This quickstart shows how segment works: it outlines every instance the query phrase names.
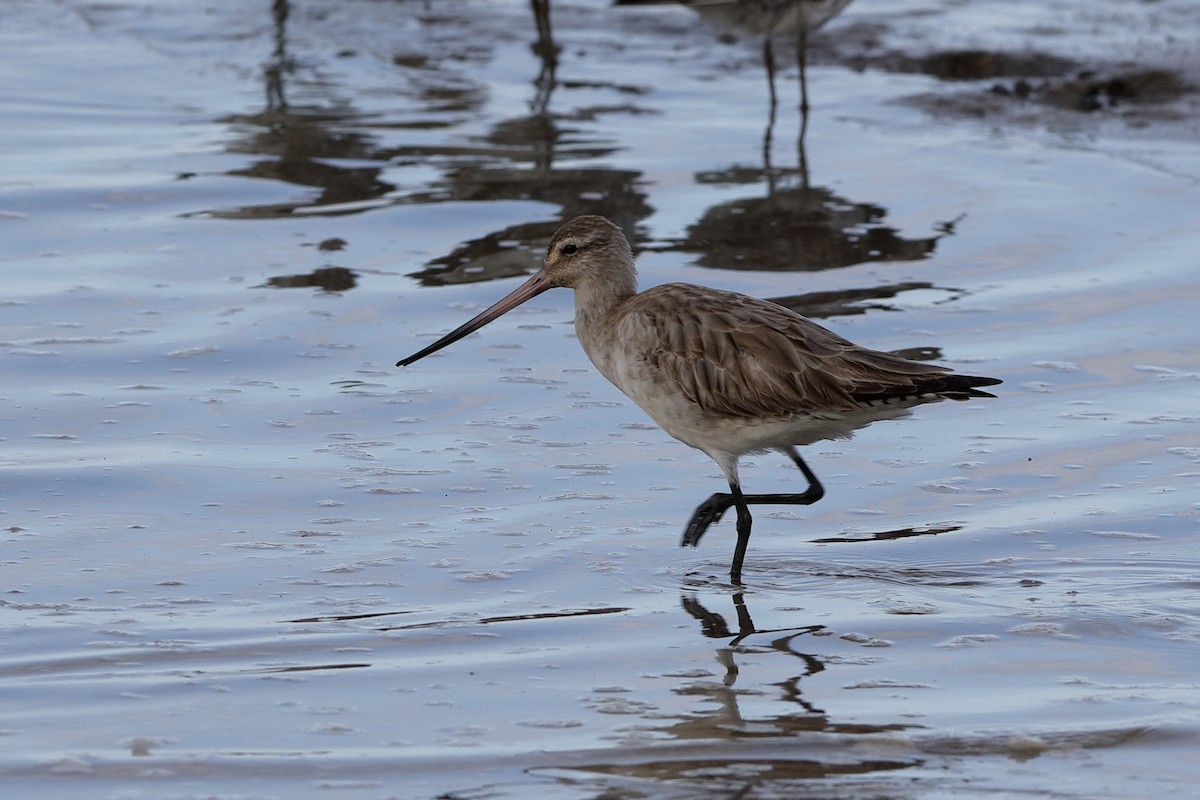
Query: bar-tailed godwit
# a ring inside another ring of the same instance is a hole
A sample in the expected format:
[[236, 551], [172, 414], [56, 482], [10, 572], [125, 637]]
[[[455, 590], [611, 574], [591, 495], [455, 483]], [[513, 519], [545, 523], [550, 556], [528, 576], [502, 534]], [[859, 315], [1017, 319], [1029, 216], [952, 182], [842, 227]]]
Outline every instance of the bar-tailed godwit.
[[[731, 567], [731, 580], [738, 585], [751, 531], [750, 504], [812, 504], [824, 496], [823, 486], [795, 448], [824, 439], [848, 438], [851, 432], [873, 421], [905, 415], [911, 406], [941, 399], [963, 400], [994, 395], [976, 388], [1001, 383], [999, 379], [955, 374], [948, 368], [861, 347], [782, 306], [741, 294], [682, 283], [664, 284], [638, 293], [633, 253], [621, 229], [602, 216], [580, 216], [561, 227], [551, 240], [543, 267], [509, 295], [448, 334], [396, 364], [403, 367], [449, 345], [550, 288], [565, 287], [575, 289], [575, 328], [581, 345], [598, 370], [648, 414], [667, 434], [709, 455], [722, 470], [731, 491], [715, 493], [697, 507], [685, 529], [681, 545], [697, 545], [706, 530], [732, 506], [737, 510], [737, 541]], [[810, 484], [803, 493], [745, 494], [741, 489], [737, 463], [742, 455], [775, 449], [791, 458]]]

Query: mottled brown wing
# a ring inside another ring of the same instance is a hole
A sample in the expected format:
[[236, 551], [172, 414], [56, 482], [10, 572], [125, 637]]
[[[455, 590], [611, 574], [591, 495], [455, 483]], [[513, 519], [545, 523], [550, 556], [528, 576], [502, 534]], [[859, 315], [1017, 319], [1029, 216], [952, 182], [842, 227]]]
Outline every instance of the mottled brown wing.
[[734, 293], [681, 284], [672, 284], [645, 291], [631, 301], [618, 327], [618, 335], [634, 357], [663, 380], [673, 382], [686, 397], [708, 412], [727, 416], [754, 417], [818, 411], [846, 411], [872, 403], [952, 389], [945, 385], [948, 368], [915, 362], [887, 353], [865, 349], [781, 306]]

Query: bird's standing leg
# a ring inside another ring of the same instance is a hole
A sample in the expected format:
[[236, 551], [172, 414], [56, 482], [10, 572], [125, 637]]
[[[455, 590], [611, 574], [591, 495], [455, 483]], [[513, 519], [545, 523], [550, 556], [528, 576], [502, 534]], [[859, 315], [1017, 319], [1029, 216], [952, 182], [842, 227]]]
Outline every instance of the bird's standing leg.
[[728, 493], [719, 492], [712, 495], [696, 508], [685, 529], [680, 546], [696, 546], [709, 527], [720, 519], [730, 506], [738, 507], [738, 539], [732, 571], [735, 583], [740, 583], [740, 571], [750, 533], [751, 521], [748, 504], [782, 504], [805, 505], [816, 503], [824, 496], [824, 488], [815, 474], [804, 461], [794, 447], [780, 448], [790, 457], [808, 481], [809, 485], [805, 491], [800, 493], [745, 494], [741, 492], [735, 468], [731, 470], [725, 469], [732, 490]]
[[740, 585], [742, 568], [751, 533], [752, 519], [747, 503], [738, 483], [732, 482], [730, 486], [734, 504], [737, 510], [737, 541], [731, 565], [730, 578], [733, 584]]

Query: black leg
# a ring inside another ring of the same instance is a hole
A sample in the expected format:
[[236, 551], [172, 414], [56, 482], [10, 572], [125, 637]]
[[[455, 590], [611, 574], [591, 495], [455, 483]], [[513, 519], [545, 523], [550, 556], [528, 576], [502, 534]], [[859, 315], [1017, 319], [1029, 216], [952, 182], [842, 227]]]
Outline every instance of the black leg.
[[751, 533], [752, 519], [746, 500], [737, 483], [731, 483], [731, 490], [737, 512], [737, 541], [731, 566], [730, 578], [732, 583], [740, 586], [742, 568]]
[[789, 455], [808, 481], [809, 485], [807, 490], [799, 495], [800, 499], [794, 502], [801, 505], [807, 505], [815, 503], [822, 499], [825, 493], [823, 486], [815, 474], [804, 461], [796, 450], [793, 448], [788, 451]]
[[815, 503], [824, 496], [824, 488], [816, 476], [795, 450], [791, 448], [786, 452], [809, 482], [808, 488], [802, 493], [743, 494], [736, 482], [730, 482], [731, 493], [715, 493], [697, 507], [685, 528], [680, 546], [696, 546], [709, 527], [720, 519], [731, 506], [738, 507], [738, 542], [736, 547], [732, 572], [735, 583], [740, 583], [740, 571], [750, 533], [751, 521], [748, 505], [753, 504], [807, 505]]

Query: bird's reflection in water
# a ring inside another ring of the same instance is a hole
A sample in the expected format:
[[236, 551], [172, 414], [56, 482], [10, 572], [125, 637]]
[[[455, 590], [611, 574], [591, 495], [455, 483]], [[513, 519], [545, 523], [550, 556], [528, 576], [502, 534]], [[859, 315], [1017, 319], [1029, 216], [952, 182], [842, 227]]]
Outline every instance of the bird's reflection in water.
[[806, 185], [787, 185], [780, 179], [797, 173], [766, 168], [759, 170], [738, 167], [723, 171], [697, 175], [698, 184], [758, 183], [767, 185], [763, 196], [742, 198], [710, 207], [701, 218], [687, 228], [686, 236], [661, 249], [699, 253], [695, 263], [708, 268], [792, 271], [816, 271], [875, 261], [912, 261], [924, 259], [933, 253], [940, 237], [953, 233], [954, 222], [941, 223], [932, 236], [905, 237], [895, 228], [884, 224], [887, 209], [872, 203], [850, 201], [825, 188]]
[[[809, 36], [845, 9], [850, 0], [681, 0], [726, 37], [748, 36], [762, 39], [768, 101], [759, 168], [737, 164], [728, 167], [698, 172], [695, 183], [711, 187], [763, 186], [763, 194], [714, 205], [686, 229], [686, 236], [651, 247], [656, 250], [695, 253], [698, 266], [723, 269], [816, 271], [876, 261], [911, 261], [924, 259], [934, 251], [939, 237], [953, 233], [954, 222], [940, 223], [929, 236], [907, 237], [885, 223], [886, 209], [876, 203], [853, 201], [811, 182], [806, 140], [810, 116], [806, 70]], [[781, 167], [774, 164], [774, 144], [778, 105], [776, 39], [790, 36], [796, 40], [800, 95], [795, 167]], [[618, 5], [644, 4], [655, 0], [618, 0]]]
[[[694, 594], [682, 596], [683, 611], [700, 623], [702, 635], [722, 642], [715, 654], [725, 673], [720, 681], [691, 679], [674, 690], [679, 695], [694, 696], [711, 703], [716, 709], [678, 715], [670, 723], [639, 731], [663, 735], [670, 741], [632, 748], [625, 757], [606, 762], [575, 763], [554, 771], [557, 779], [596, 790], [596, 797], [640, 797], [648, 779], [658, 788], [666, 781], [681, 793], [670, 796], [749, 798], [764, 790], [772, 797], [842, 796], [839, 790], [821, 781], [852, 776], [875, 776], [919, 766], [920, 758], [891, 753], [885, 755], [854, 747], [854, 737], [908, 729], [914, 726], [838, 723], [802, 696], [801, 681], [827, 669], [821, 658], [813, 653], [816, 638], [829, 633], [822, 625], [760, 630], [754, 623], [743, 594], [733, 594], [734, 626], [721, 614], [710, 610]], [[738, 689], [738, 657], [754, 654], [794, 659], [795, 673], [774, 685], [784, 709], [778, 714], [749, 716], [739, 707], [742, 697], [752, 700], [755, 708], [763, 707], [763, 685]]]
[[[218, 120], [229, 125], [233, 137], [226, 146], [229, 152], [256, 157], [251, 163], [224, 173], [231, 176], [267, 180], [314, 189], [318, 192], [298, 200], [210, 210], [193, 214], [230, 219], [265, 219], [287, 217], [303, 210], [329, 209], [329, 213], [352, 213], [343, 208], [346, 204], [377, 203], [397, 187], [381, 178], [386, 163], [378, 156], [376, 138], [361, 131], [363, 115], [347, 98], [335, 96], [336, 87], [328, 82], [300, 81], [296, 76], [303, 64], [289, 50], [288, 24], [291, 4], [286, 0], [273, 0], [271, 10], [273, 36], [272, 51], [263, 69], [265, 103], [262, 109], [251, 113], [232, 113]], [[322, 102], [290, 102], [288, 89], [291, 82], [301, 82], [309, 96], [322, 95]], [[338, 161], [357, 162], [352, 166], [334, 163]]]
[[[543, 250], [563, 220], [586, 214], [604, 215], [629, 232], [651, 212], [640, 184], [641, 172], [586, 165], [587, 160], [609, 157], [617, 150], [616, 145], [592, 139], [584, 124], [600, 114], [638, 110], [630, 108], [608, 109], [579, 109], [564, 113], [553, 112], [551, 102], [560, 84], [557, 75], [561, 46], [554, 41], [550, 0], [530, 0], [536, 37], [529, 47], [541, 64], [527, 108], [530, 113], [498, 121], [483, 139], [476, 153], [460, 153], [446, 173], [437, 191], [413, 199], [417, 202], [534, 200], [560, 206], [562, 217], [517, 223], [463, 243], [447, 255], [430, 260], [424, 269], [408, 275], [429, 286], [469, 283], [526, 275], [541, 267]], [[636, 87], [593, 82], [591, 88], [609, 88], [627, 97], [645, 91]]]
[[[825, 670], [825, 664], [804, 643], [827, 633], [824, 625], [805, 625], [781, 628], [760, 628], [754, 623], [744, 593], [732, 594], [735, 628], [721, 614], [710, 610], [694, 595], [686, 594], [680, 599], [683, 610], [700, 624], [701, 632], [705, 637], [724, 641], [715, 652], [716, 661], [725, 669], [721, 682], [697, 681], [676, 689], [677, 693], [704, 697], [715, 704], [716, 712], [689, 715], [659, 730], [669, 733], [678, 738], [719, 738], [739, 739], [783, 736], [803, 731], [825, 731], [837, 733], [862, 733], [904, 729], [901, 725], [875, 725], [836, 723], [823, 711], [802, 697], [801, 681]], [[739, 697], [745, 695], [760, 696], [759, 689], [736, 689], [739, 673], [737, 658], [743, 654], [780, 654], [796, 660], [796, 673], [777, 684], [786, 712], [766, 717], [747, 718], [739, 708]]]
[[[726, 669], [723, 685], [732, 688], [739, 672], [733, 654], [742, 647], [745, 640], [754, 635], [787, 634], [768, 642], [771, 649], [798, 657], [805, 663], [805, 671], [793, 680], [822, 671], [825, 666], [814, 656], [796, 651], [792, 646], [793, 640], [800, 636], [814, 634], [822, 630], [824, 626], [816, 625], [792, 629], [769, 629], [759, 630], [755, 625], [745, 602], [744, 593], [736, 592], [732, 597], [737, 620], [736, 632], [730, 628], [724, 617], [707, 609], [695, 596], [684, 595], [681, 599], [682, 608], [700, 623], [703, 635], [710, 638], [730, 640], [725, 646], [718, 649], [716, 658]], [[812, 713], [812, 707], [805, 703], [804, 707]]]
[[[384, 115], [362, 112], [336, 81], [313, 76], [316, 66], [291, 52], [288, 26], [293, 22], [289, 0], [272, 0], [272, 50], [262, 70], [265, 102], [261, 109], [221, 117], [232, 133], [227, 150], [253, 158], [224, 174], [314, 189], [295, 199], [194, 212], [192, 216], [248, 219], [351, 215], [387, 206], [454, 203], [542, 202], [563, 208], [562, 217], [601, 213], [630, 229], [650, 212], [636, 170], [616, 170], [591, 162], [613, 155], [618, 145], [593, 133], [590, 123], [604, 114], [642, 113], [627, 103], [557, 112], [552, 109], [561, 47], [554, 42], [549, 0], [531, 0], [533, 36], [530, 47], [540, 63], [525, 113], [496, 121], [483, 134], [429, 141], [427, 131], [459, 126], [463, 117], [482, 117], [488, 104], [488, 75], [431, 45], [470, 16], [457, 14], [422, 15], [419, 23], [425, 35], [411, 42], [413, 51], [395, 54], [397, 111]], [[546, 218], [499, 229], [429, 263], [413, 276], [428, 285], [481, 281], [530, 272], [540, 264], [540, 252], [562, 220]], [[609, 90], [626, 98], [642, 91], [636, 87], [592, 81], [589, 90]], [[420, 168], [421, 177], [408, 186], [391, 182], [410, 168]], [[481, 59], [492, 56], [495, 41], [481, 46]], [[411, 139], [400, 134], [408, 129], [417, 132]]]

